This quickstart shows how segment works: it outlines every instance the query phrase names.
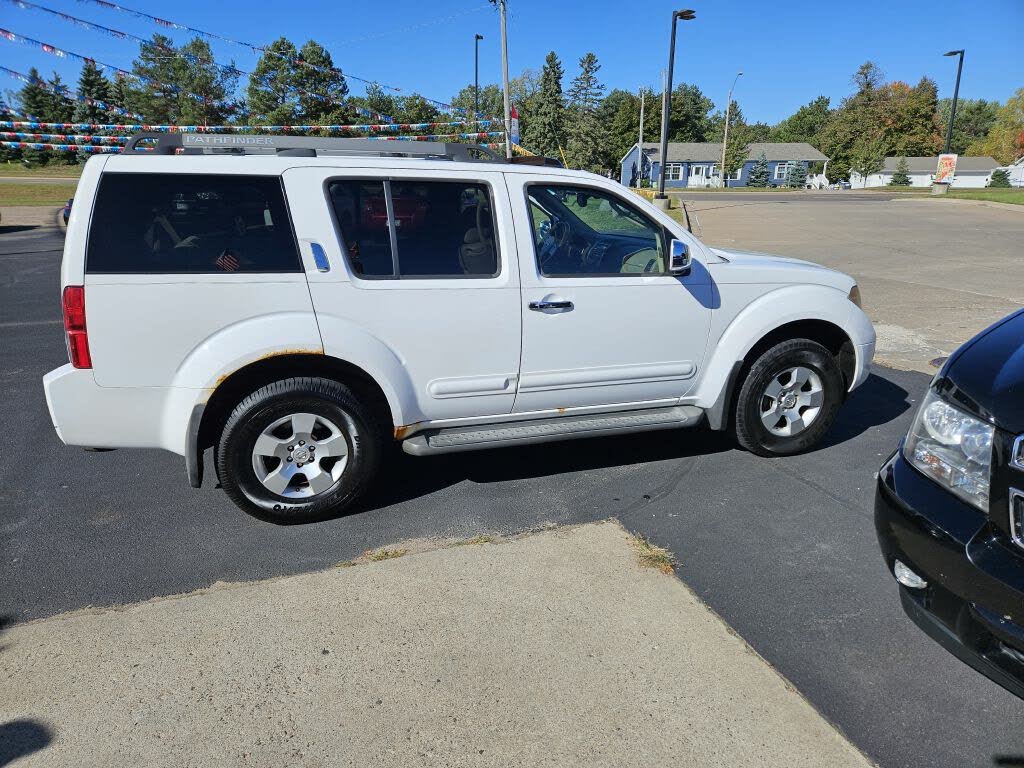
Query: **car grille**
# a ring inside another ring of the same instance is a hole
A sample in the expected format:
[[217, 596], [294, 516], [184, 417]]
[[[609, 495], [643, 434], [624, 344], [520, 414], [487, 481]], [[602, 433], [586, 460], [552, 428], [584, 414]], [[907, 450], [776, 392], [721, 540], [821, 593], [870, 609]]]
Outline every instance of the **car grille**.
[[1018, 470], [1024, 471], [1024, 435], [1016, 437], [1011, 453], [1011, 465]]
[[1010, 517], [1010, 527], [1011, 537], [1015, 544], [1024, 548], [1024, 492], [1015, 488], [1011, 488], [1009, 495]]

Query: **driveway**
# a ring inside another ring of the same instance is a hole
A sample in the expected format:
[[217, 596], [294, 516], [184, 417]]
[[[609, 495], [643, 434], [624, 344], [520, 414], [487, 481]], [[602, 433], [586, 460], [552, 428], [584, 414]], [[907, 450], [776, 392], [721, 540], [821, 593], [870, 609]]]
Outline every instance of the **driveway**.
[[[1, 613], [17, 622], [91, 605], [106, 606], [205, 587], [217, 581], [244, 581], [317, 570], [402, 539], [516, 532], [545, 525], [583, 523], [614, 517], [678, 555], [680, 577], [857, 745], [883, 766], [1024, 765], [1024, 703], [962, 665], [918, 631], [900, 611], [895, 586], [876, 548], [871, 512], [875, 471], [906, 429], [916, 401], [927, 385], [927, 374], [880, 368], [845, 406], [826, 446], [806, 456], [768, 461], [740, 452], [722, 435], [699, 430], [602, 439], [485, 453], [415, 459], [399, 453], [363, 509], [324, 524], [283, 528], [262, 524], [237, 511], [216, 488], [189, 489], [180, 458], [159, 452], [127, 451], [91, 455], [61, 446], [49, 423], [39, 378], [66, 360], [58, 307], [60, 235], [55, 229], [0, 233], [0, 381], [6, 394], [0, 406], [7, 439], [0, 459]], [[784, 254], [805, 248], [795, 235], [776, 249]], [[889, 236], [885, 231], [873, 234], [879, 249]], [[855, 213], [830, 204], [828, 208], [848, 217]]]

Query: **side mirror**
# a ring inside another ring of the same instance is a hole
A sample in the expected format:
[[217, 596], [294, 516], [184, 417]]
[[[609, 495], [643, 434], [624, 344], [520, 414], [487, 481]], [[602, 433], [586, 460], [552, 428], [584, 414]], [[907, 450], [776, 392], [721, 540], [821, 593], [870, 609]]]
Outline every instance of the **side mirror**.
[[675, 275], [689, 275], [691, 268], [691, 257], [689, 249], [686, 243], [680, 240], [672, 239], [670, 246], [668, 273]]

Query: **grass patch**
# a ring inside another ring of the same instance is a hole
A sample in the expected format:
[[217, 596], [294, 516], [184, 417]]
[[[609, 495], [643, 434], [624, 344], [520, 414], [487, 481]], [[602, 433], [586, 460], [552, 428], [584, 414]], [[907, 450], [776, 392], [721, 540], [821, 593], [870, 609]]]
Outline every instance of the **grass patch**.
[[63, 205], [74, 193], [74, 187], [68, 184], [52, 183], [42, 183], [20, 184], [0, 182], [0, 206], [24, 206]]
[[952, 189], [947, 192], [945, 197], [956, 199], [968, 199], [1024, 205], [1024, 189], [1014, 188], [983, 188], [981, 189]]
[[377, 562], [392, 559], [400, 558], [409, 552], [409, 549], [399, 548], [393, 549], [383, 548], [378, 550], [364, 553], [365, 558], [372, 562]]
[[671, 552], [664, 548], [653, 544], [642, 536], [633, 534], [632, 545], [637, 556], [640, 566], [646, 568], [654, 568], [667, 575], [671, 575], [674, 570], [675, 559]]
[[19, 162], [0, 163], [0, 177], [8, 177], [13, 176], [46, 178], [59, 177], [73, 177], [77, 179], [81, 174], [84, 164], [70, 165], [27, 166]]
[[495, 542], [495, 537], [490, 535], [479, 535], [474, 537], [453, 542], [455, 546], [467, 546], [487, 544]]

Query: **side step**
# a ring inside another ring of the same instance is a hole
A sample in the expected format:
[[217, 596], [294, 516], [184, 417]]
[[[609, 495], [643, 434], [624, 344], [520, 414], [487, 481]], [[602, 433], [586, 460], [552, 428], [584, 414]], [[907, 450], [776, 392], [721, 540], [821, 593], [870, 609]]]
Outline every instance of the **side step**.
[[427, 430], [404, 441], [401, 446], [405, 452], [414, 455], [437, 454], [539, 443], [578, 438], [686, 427], [696, 424], [704, 413], [703, 409], [693, 406], [675, 406], [649, 409], [587, 415], [555, 417], [497, 424]]

